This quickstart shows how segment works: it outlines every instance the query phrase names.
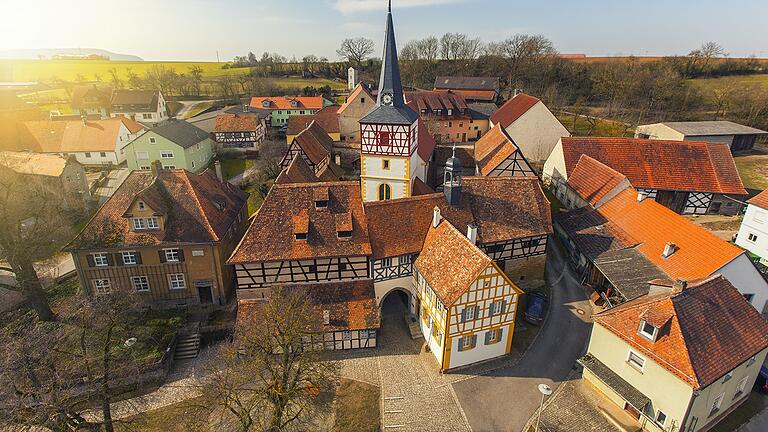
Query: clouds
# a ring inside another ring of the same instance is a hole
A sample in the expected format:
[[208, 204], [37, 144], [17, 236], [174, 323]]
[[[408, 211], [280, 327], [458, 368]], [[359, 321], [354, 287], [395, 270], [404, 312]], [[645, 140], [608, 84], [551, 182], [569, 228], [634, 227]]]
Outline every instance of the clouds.
[[[345, 15], [354, 13], [385, 10], [387, 6], [387, 0], [332, 0], [333, 7]], [[401, 8], [427, 6], [433, 6], [454, 3], [460, 3], [466, 0], [394, 0], [393, 8]]]

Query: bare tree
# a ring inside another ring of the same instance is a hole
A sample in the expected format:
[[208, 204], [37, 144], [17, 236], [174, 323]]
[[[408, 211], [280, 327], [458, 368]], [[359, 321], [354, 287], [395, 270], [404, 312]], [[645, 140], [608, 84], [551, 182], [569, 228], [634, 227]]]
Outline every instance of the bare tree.
[[374, 43], [371, 39], [360, 37], [356, 38], [348, 38], [343, 40], [339, 49], [336, 51], [339, 56], [356, 65], [360, 66], [363, 60], [374, 51]]
[[472, 60], [477, 58], [481, 51], [483, 44], [479, 38], [469, 38], [467, 35], [459, 33], [446, 33], [440, 40], [440, 53], [443, 60]]
[[299, 429], [316, 413], [330, 408], [329, 399], [323, 394], [335, 388], [337, 371], [334, 364], [323, 360], [307, 341], [321, 328], [320, 321], [305, 293], [276, 286], [272, 291], [269, 299], [256, 305], [250, 315], [239, 320], [235, 338], [231, 344], [222, 347], [211, 360], [214, 368], [202, 385], [203, 397], [214, 404], [220, 411], [234, 418], [242, 431], [261, 430], [276, 432]]
[[113, 86], [117, 89], [123, 88], [123, 81], [120, 77], [118, 72], [116, 68], [113, 67], [108, 70], [108, 72], [110, 76], [110, 80]]

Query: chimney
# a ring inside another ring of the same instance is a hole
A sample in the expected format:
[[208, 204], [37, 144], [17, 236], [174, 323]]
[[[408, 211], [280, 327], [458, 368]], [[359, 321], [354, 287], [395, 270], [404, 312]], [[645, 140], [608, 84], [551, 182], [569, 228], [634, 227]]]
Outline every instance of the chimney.
[[434, 207], [433, 213], [433, 217], [432, 226], [436, 228], [437, 227], [438, 227], [441, 221], [441, 212], [439, 208], [438, 207]]
[[330, 315], [329, 310], [323, 310], [323, 324], [325, 325], [329, 325], [330, 323]]
[[686, 289], [688, 285], [687, 281], [686, 281], [682, 279], [678, 279], [673, 283], [672, 287], [672, 291], [671, 289], [672, 294], [677, 294], [682, 292]]
[[643, 192], [639, 191], [637, 197], [637, 201], [638, 203], [643, 201], [646, 197], [646, 194]]
[[476, 244], [477, 242], [477, 226], [475, 225], [470, 224], [467, 228], [467, 237], [471, 243]]
[[662, 255], [663, 258], [668, 258], [675, 253], [676, 249], [676, 245], [672, 242], [668, 242], [665, 246]]
[[156, 160], [151, 163], [151, 171], [152, 175], [154, 178], [158, 177], [159, 173], [162, 168], [161, 162], [158, 160]]
[[523, 89], [514, 88], [516, 89], [514, 89], [514, 93], [513, 97], [514, 97], [524, 92]]
[[215, 168], [216, 175], [219, 180], [219, 181], [223, 182], [224, 181], [223, 177], [223, 173], [221, 164], [219, 160], [216, 160], [214, 164]]

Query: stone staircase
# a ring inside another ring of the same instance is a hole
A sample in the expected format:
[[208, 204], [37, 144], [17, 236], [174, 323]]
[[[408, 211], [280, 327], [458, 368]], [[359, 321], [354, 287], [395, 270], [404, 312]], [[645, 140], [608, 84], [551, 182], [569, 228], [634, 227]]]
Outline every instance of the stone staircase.
[[423, 337], [418, 319], [415, 315], [408, 314], [404, 314], [404, 319], [408, 328], [410, 336], [413, 340], [418, 339]]
[[199, 355], [200, 349], [200, 336], [198, 332], [183, 335], [179, 335], [174, 356], [174, 360], [194, 359]]

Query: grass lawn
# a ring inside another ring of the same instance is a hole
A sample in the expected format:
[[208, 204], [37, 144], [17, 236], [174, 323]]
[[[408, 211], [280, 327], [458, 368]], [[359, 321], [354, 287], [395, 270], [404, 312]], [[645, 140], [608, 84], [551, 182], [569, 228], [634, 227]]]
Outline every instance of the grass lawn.
[[337, 391], [335, 405], [335, 423], [331, 432], [380, 432], [380, 389], [376, 386], [361, 382], [343, 378]]
[[754, 154], [752, 155], [736, 156], [734, 158], [736, 165], [745, 187], [749, 190], [754, 190], [758, 191], [768, 189], [768, 155], [764, 154]]
[[727, 432], [736, 431], [742, 425], [748, 422], [754, 416], [764, 409], [768, 404], [768, 396], [752, 391], [745, 402], [724, 418], [709, 431], [712, 432]]
[[758, 85], [768, 88], [768, 74], [756, 74], [752, 75], [745, 75], [731, 76], [716, 78], [703, 78], [688, 80], [695, 87], [705, 92], [714, 88], [728, 87], [729, 86], [738, 87]]
[[592, 127], [585, 117], [577, 117], [571, 114], [559, 113], [555, 115], [565, 127], [575, 136], [589, 136], [612, 137], [632, 137], [634, 128], [628, 128], [622, 123], [610, 120], [599, 120], [591, 134], [589, 132]]
[[278, 78], [274, 80], [277, 86], [283, 89], [295, 89], [300, 90], [308, 86], [318, 88], [326, 85], [330, 86], [332, 90], [344, 90], [347, 88], [345, 82], [336, 81], [322, 78], [309, 78], [290, 77], [286, 78]]
[[246, 159], [220, 159], [224, 178], [230, 179], [250, 168], [254, 166], [254, 161]]
[[197, 397], [161, 408], [136, 415], [123, 420], [115, 426], [116, 431], [123, 432], [145, 431], [154, 432], [181, 432], [208, 429], [203, 427], [207, 422], [203, 419], [197, 418], [198, 410], [196, 407], [204, 404], [205, 400], [201, 397]]

